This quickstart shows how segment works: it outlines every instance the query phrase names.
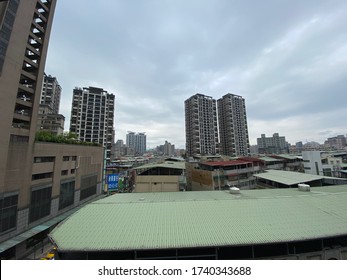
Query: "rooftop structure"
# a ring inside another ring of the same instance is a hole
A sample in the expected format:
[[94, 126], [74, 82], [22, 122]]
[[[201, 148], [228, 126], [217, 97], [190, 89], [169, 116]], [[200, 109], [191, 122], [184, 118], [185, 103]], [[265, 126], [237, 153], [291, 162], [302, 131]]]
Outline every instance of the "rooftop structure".
[[[334, 253], [334, 257], [347, 259], [347, 185], [318, 187], [306, 193], [296, 189], [243, 190], [236, 195], [223, 191], [118, 194], [89, 204], [67, 219], [52, 231], [50, 237], [58, 248], [58, 257], [64, 259], [139, 259], [143, 258], [162, 259], [166, 258], [179, 259], [199, 258], [212, 259], [228, 259], [289, 258], [293, 259], [318, 257], [323, 259]], [[105, 213], [117, 213], [114, 215], [105, 215]]]
[[306, 183], [312, 186], [319, 186], [341, 184], [347, 184], [347, 180], [345, 179], [317, 175], [294, 172], [279, 170], [266, 170], [265, 173], [256, 174], [254, 175], [257, 179], [257, 184], [259, 184], [266, 181], [268, 186], [277, 187], [297, 187], [298, 184], [302, 183]]

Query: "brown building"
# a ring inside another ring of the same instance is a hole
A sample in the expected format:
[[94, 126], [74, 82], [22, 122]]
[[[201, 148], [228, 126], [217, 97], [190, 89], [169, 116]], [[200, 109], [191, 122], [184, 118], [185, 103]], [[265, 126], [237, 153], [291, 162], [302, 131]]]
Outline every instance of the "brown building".
[[15, 259], [24, 258], [43, 243], [46, 235], [63, 217], [61, 215], [101, 193], [103, 154], [103, 148], [99, 147], [35, 142], [35, 137], [44, 69], [56, 0], [9, 0], [0, 2], [0, 115], [1, 119], [0, 126], [1, 135], [0, 140], [0, 255], [1, 259]]
[[135, 168], [136, 171], [134, 192], [142, 193], [145, 192], [173, 192], [182, 191], [186, 190], [185, 163], [181, 162], [166, 161], [162, 163], [149, 164], [141, 166]]

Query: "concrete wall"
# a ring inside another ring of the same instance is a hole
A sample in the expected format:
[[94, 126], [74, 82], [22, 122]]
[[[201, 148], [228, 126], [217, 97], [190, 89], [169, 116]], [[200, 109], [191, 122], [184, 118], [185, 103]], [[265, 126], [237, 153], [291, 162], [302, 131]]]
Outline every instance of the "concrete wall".
[[136, 178], [135, 184], [135, 188], [134, 192], [140, 193], [147, 192], [175, 192], [179, 191], [179, 176], [144, 176], [138, 175]]

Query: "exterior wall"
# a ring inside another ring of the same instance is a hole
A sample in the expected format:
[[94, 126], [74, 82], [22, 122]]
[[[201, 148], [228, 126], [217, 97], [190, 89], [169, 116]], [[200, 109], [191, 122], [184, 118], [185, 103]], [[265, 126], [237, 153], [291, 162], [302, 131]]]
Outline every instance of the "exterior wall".
[[[17, 191], [19, 195], [17, 218], [16, 227], [9, 232], [1, 234], [0, 238], [0, 242], [4, 241], [48, 220], [73, 208], [90, 199], [94, 198], [102, 193], [103, 147], [76, 145], [58, 144], [54, 143], [36, 142], [34, 146], [33, 155], [29, 169], [32, 175], [53, 172], [52, 178], [47, 178], [36, 180], [29, 180], [29, 186], [23, 190], [19, 189], [12, 190]], [[52, 188], [50, 214], [31, 223], [29, 221], [29, 213], [31, 197], [31, 192], [33, 189], [50, 184]], [[74, 200], [73, 204], [63, 209], [59, 210], [59, 204], [61, 183], [66, 180], [75, 181]], [[97, 174], [97, 183], [96, 194], [80, 201], [81, 179], [84, 176]], [[47, 162], [35, 163], [35, 158], [46, 158], [49, 157], [55, 158], [53, 162]], [[12, 159], [12, 165], [15, 166], [19, 164], [21, 157]], [[67, 174], [62, 174], [62, 170], [68, 170]], [[64, 160], [64, 158], [69, 157], [69, 160]]]
[[323, 167], [321, 157], [321, 152], [319, 151], [303, 151], [302, 154], [304, 166], [305, 173], [309, 174], [318, 175], [323, 175]]
[[65, 118], [63, 115], [57, 114], [39, 114], [38, 116], [38, 120], [37, 131], [48, 131], [56, 135], [62, 135], [64, 132], [64, 128]]
[[212, 172], [210, 171], [198, 169], [192, 169], [191, 176], [192, 183], [191, 181], [192, 192], [193, 191], [202, 191], [209, 190], [209, 191], [213, 190], [218, 189], [218, 185], [214, 186], [214, 184], [212, 178]]
[[[15, 191], [25, 192], [29, 187], [28, 183], [31, 177], [31, 168], [29, 168], [32, 156], [32, 148], [36, 131], [37, 117], [43, 74], [54, 11], [56, 2], [55, 0], [49, 1], [46, 5], [37, 0], [30, 0], [19, 2], [3, 65], [0, 75], [0, 86], [1, 90], [0, 101], [0, 108], [1, 116], [0, 129], [2, 136], [0, 139], [0, 194]], [[37, 52], [29, 42], [29, 38], [33, 36], [31, 30], [37, 13], [34, 13], [38, 4], [48, 11], [43, 15], [39, 15], [46, 20], [42, 27], [43, 32], [42, 39], [38, 39], [41, 43]], [[26, 48], [31, 48], [36, 54], [35, 62], [31, 61], [26, 52]], [[36, 71], [30, 74], [25, 66], [24, 61], [29, 62]], [[30, 77], [31, 84], [28, 84], [23, 75]], [[26, 115], [17, 114], [17, 112], [25, 109]], [[24, 92], [27, 96], [26, 100], [21, 99]], [[16, 166], [11, 165], [13, 161], [17, 162]], [[18, 3], [18, 1], [10, 1], [14, 3]], [[5, 3], [2, 3], [2, 10]]]
[[179, 187], [179, 177], [181, 176], [145, 176], [137, 175], [136, 177], [135, 188], [134, 192], [138, 193], [147, 192], [176, 192], [180, 190]]

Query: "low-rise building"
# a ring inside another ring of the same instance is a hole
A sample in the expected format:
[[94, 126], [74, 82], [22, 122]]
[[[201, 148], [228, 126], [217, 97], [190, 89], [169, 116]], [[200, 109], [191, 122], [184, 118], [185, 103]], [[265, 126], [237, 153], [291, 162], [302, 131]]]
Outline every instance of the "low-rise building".
[[195, 168], [190, 169], [191, 186], [193, 191], [210, 190], [216, 190], [227, 189], [231, 186], [235, 186], [239, 188], [246, 189], [251, 189], [256, 187], [255, 183], [255, 179], [253, 176], [254, 173], [258, 171], [259, 166], [254, 167], [253, 162], [241, 159], [235, 159], [237, 160], [215, 161], [200, 162]]
[[300, 184], [306, 184], [312, 187], [326, 186], [330, 185], [334, 185], [347, 184], [347, 180], [340, 178], [331, 177], [309, 174], [279, 170], [266, 170], [265, 172], [253, 175], [256, 177], [256, 183], [259, 188], [296, 188]]
[[345, 177], [345, 172], [346, 168], [345, 166], [347, 163], [347, 152], [333, 152], [311, 151], [303, 151], [302, 154], [304, 166], [305, 173], [312, 174], [328, 176], [332, 176], [342, 178], [340, 177]]
[[135, 179], [135, 185], [134, 192], [169, 192], [182, 191], [186, 190], [185, 163], [183, 162], [165, 161], [161, 163], [156, 163], [144, 165], [135, 168], [136, 172]]

